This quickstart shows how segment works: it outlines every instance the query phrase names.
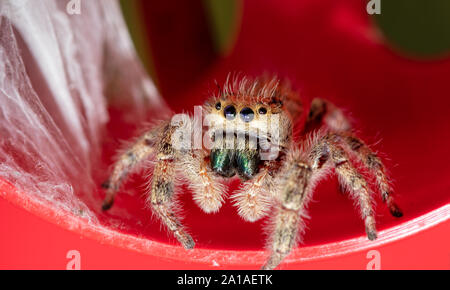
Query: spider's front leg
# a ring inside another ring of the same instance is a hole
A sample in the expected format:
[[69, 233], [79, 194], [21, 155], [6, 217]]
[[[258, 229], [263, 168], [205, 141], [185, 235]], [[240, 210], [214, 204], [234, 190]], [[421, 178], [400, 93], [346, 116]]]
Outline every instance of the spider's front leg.
[[175, 168], [173, 159], [163, 159], [169, 156], [160, 156], [158, 163], [156, 164], [151, 185], [151, 194], [148, 199], [149, 202], [153, 211], [167, 228], [169, 232], [173, 234], [185, 249], [192, 249], [195, 244], [192, 238], [185, 230], [175, 210], [176, 210], [174, 200], [174, 192], [175, 186], [174, 184]]
[[345, 186], [359, 205], [361, 214], [364, 221], [367, 235], [370, 240], [374, 240], [377, 235], [375, 225], [375, 221], [371, 198], [366, 181], [360, 173], [352, 166], [344, 149], [331, 138], [329, 134], [319, 135], [314, 136], [310, 144], [304, 144], [303, 152], [294, 151], [288, 154], [283, 168], [277, 177], [279, 194], [275, 196], [276, 206], [276, 213], [272, 221], [272, 229], [269, 243], [270, 257], [262, 269], [273, 269], [290, 253], [299, 235], [299, 229], [303, 229], [302, 224], [302, 216], [306, 215], [305, 208], [318, 181], [330, 173], [330, 168], [334, 168], [342, 186]]
[[105, 198], [102, 209], [107, 211], [112, 205], [116, 194], [126, 177], [132, 172], [137, 171], [143, 161], [148, 159], [154, 155], [156, 163], [154, 169], [150, 189], [151, 191], [148, 198], [148, 202], [153, 211], [167, 228], [187, 250], [194, 247], [194, 242], [190, 235], [185, 231], [176, 212], [176, 208], [174, 198], [175, 183], [177, 168], [180, 164], [180, 156], [179, 152], [173, 148], [172, 137], [176, 129], [183, 125], [181, 123], [177, 125], [172, 125], [168, 122], [163, 122], [137, 139], [118, 159], [114, 165], [112, 173], [108, 179], [102, 186], [107, 189]]
[[285, 166], [279, 173], [279, 188], [280, 192], [275, 198], [276, 205], [275, 208], [275, 214], [271, 222], [271, 232], [269, 240], [269, 245], [270, 257], [262, 268], [267, 270], [276, 268], [281, 262], [290, 252], [296, 243], [302, 223], [302, 216], [304, 213], [305, 206], [309, 198], [310, 189], [308, 185], [313, 174], [313, 168], [303, 159], [299, 155], [295, 153], [287, 158]]
[[158, 147], [157, 162], [153, 174], [151, 185], [151, 192], [148, 201], [153, 211], [167, 228], [169, 232], [173, 234], [185, 249], [192, 249], [195, 244], [191, 236], [185, 230], [176, 211], [175, 194], [175, 183], [177, 166], [181, 166], [179, 152], [174, 147], [172, 135], [180, 127], [167, 124], [162, 131], [158, 139]]

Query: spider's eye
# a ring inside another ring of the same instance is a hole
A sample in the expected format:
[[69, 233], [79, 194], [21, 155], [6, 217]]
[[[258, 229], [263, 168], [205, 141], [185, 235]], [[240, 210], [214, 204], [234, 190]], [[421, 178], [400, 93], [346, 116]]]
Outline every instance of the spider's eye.
[[240, 112], [241, 119], [245, 122], [249, 122], [253, 120], [254, 116], [254, 114], [253, 110], [247, 107], [245, 108], [243, 108]]
[[235, 118], [236, 114], [236, 110], [234, 106], [232, 105], [228, 105], [224, 110], [224, 116], [225, 116], [227, 120], [233, 120]]
[[215, 104], [215, 106], [216, 110], [220, 110], [221, 108], [221, 103], [219, 102]]
[[263, 115], [267, 113], [267, 109], [263, 107], [261, 107], [261, 109], [260, 107], [258, 111], [259, 113], [259, 114]]

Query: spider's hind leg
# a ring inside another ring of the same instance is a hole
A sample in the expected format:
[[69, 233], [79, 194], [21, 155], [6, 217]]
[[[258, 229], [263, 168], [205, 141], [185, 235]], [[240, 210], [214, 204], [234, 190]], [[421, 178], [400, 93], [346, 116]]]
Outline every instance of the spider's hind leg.
[[[313, 99], [303, 133], [305, 134], [323, 126], [332, 132], [334, 138], [341, 139], [340, 143], [351, 153], [366, 166], [375, 177], [377, 186], [382, 196], [382, 200], [386, 203], [391, 214], [396, 217], [401, 217], [403, 214], [399, 207], [395, 203], [388, 177], [384, 166], [379, 157], [360, 139], [355, 136], [351, 133], [351, 124], [342, 111], [342, 110], [329, 101], [319, 98]], [[345, 186], [339, 188], [340, 193], [345, 193]]]
[[336, 133], [335, 138], [341, 141], [345, 147], [357, 157], [369, 170], [375, 177], [376, 186], [381, 194], [383, 202], [385, 202], [391, 214], [396, 217], [400, 217], [404, 215], [395, 202], [392, 193], [392, 188], [389, 182], [384, 165], [376, 153], [371, 150], [361, 139], [349, 133]]
[[351, 124], [342, 111], [342, 110], [329, 101], [325, 100], [321, 98], [314, 98], [311, 103], [307, 119], [303, 131], [303, 135], [313, 131], [316, 129], [321, 128], [324, 124], [329, 130], [341, 132], [351, 130]]
[[347, 190], [350, 194], [358, 203], [361, 215], [364, 221], [367, 235], [370, 240], [375, 240], [377, 237], [377, 233], [375, 225], [375, 219], [373, 206], [369, 188], [366, 180], [351, 163], [345, 150], [339, 145], [328, 140], [325, 144], [327, 145], [331, 159], [334, 165], [335, 171], [338, 176], [339, 181]]

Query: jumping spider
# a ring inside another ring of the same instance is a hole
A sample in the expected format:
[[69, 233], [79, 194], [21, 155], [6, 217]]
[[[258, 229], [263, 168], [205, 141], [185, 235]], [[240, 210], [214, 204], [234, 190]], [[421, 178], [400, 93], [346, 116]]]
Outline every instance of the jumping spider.
[[[210, 121], [207, 132], [200, 126], [200, 131], [212, 145], [208, 149], [204, 144], [197, 148], [179, 146], [182, 138], [174, 138], [176, 131], [182, 128], [195, 134], [195, 120], [189, 116], [176, 122], [164, 121], [146, 132], [119, 157], [108, 180], [103, 184], [107, 191], [102, 209], [107, 210], [112, 206], [115, 195], [128, 174], [138, 169], [144, 160], [150, 160], [154, 166], [147, 203], [166, 227], [186, 249], [192, 249], [195, 243], [182, 224], [176, 208], [175, 195], [176, 182], [180, 176], [193, 192], [193, 198], [198, 206], [206, 213], [216, 213], [223, 204], [226, 190], [223, 182], [237, 175], [242, 181], [241, 187], [231, 198], [238, 210], [238, 214], [247, 221], [253, 222], [270, 214], [268, 248], [270, 256], [262, 268], [272, 269], [278, 266], [294, 247], [304, 227], [302, 221], [316, 184], [334, 171], [342, 188], [346, 190], [358, 205], [368, 238], [373, 241], [377, 236], [373, 206], [368, 181], [354, 166], [355, 162], [363, 165], [374, 178], [378, 189], [391, 214], [399, 218], [402, 214], [391, 196], [392, 191], [382, 163], [377, 155], [362, 141], [352, 133], [349, 123], [342, 111], [329, 102], [318, 98], [314, 99], [309, 110], [305, 112], [301, 99], [286, 83], [280, 83], [276, 78], [270, 79], [262, 77], [257, 79], [239, 78], [227, 82], [217, 95], [211, 98], [203, 105], [202, 110], [208, 114]], [[294, 120], [304, 120], [298, 138], [293, 138]], [[263, 151], [275, 146], [280, 150], [271, 158], [262, 158]], [[269, 132], [266, 127], [275, 116], [277, 121], [276, 134]], [[256, 143], [251, 146], [252, 132], [263, 132], [256, 137]], [[229, 145], [236, 145], [240, 138], [244, 145], [238, 148]]]

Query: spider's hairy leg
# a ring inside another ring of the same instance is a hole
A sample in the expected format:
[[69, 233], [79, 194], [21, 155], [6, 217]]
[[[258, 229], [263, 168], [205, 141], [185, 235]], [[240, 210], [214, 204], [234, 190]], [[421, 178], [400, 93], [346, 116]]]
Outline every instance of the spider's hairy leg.
[[344, 139], [344, 144], [348, 147], [351, 152], [354, 152], [358, 159], [362, 161], [363, 163], [370, 171], [376, 178], [376, 184], [378, 189], [381, 194], [383, 202], [385, 202], [391, 214], [396, 217], [400, 217], [404, 215], [403, 214], [399, 207], [396, 204], [392, 195], [392, 188], [387, 177], [385, 168], [382, 162], [375, 152], [374, 152], [359, 138], [353, 135], [349, 134], [337, 134], [338, 138]]
[[185, 176], [189, 182], [189, 186], [194, 195], [193, 198], [196, 203], [201, 209], [207, 213], [211, 213], [218, 212], [224, 201], [223, 197], [225, 190], [224, 186], [220, 182], [210, 171], [208, 166], [210, 161], [206, 157], [206, 152], [203, 150], [198, 150], [186, 155], [183, 158], [183, 167], [185, 170]]
[[[385, 168], [379, 157], [360, 139], [351, 134], [351, 127], [350, 123], [341, 110], [329, 101], [318, 98], [315, 98], [312, 102], [306, 124], [305, 123], [304, 133], [309, 132], [318, 127], [325, 126], [333, 132], [335, 136], [343, 139], [343, 145], [356, 155], [376, 178], [377, 187], [381, 193], [383, 201], [387, 204], [391, 214], [396, 217], [400, 217], [404, 214], [396, 204], [392, 195], [392, 188], [389, 183]], [[339, 191], [343, 192], [342, 187]]]
[[154, 169], [151, 185], [151, 193], [148, 200], [153, 211], [159, 217], [161, 221], [168, 229], [186, 249], [192, 249], [195, 244], [192, 238], [185, 230], [180, 221], [180, 217], [176, 214], [175, 191], [176, 165], [180, 165], [176, 152], [171, 143], [173, 134], [177, 127], [169, 125], [167, 125], [164, 129], [159, 137], [158, 146], [157, 162]]
[[124, 153], [120, 155], [113, 167], [112, 173], [106, 181], [101, 186], [106, 189], [106, 195], [102, 207], [103, 210], [109, 210], [113, 204], [115, 196], [123, 182], [129, 174], [139, 168], [141, 163], [156, 152], [154, 141], [161, 127], [157, 127], [149, 131], [148, 131], [138, 138], [135, 143], [130, 146]]
[[340, 132], [348, 131], [351, 129], [351, 125], [349, 121], [344, 114], [341, 109], [340, 109], [332, 103], [326, 100], [319, 98], [314, 98], [311, 103], [311, 105], [304, 128], [304, 134], [313, 131], [314, 129], [322, 127], [324, 125], [333, 131]]
[[262, 268], [268, 270], [273, 269], [278, 266], [285, 257], [290, 253], [296, 242], [302, 222], [302, 215], [304, 214], [305, 206], [309, 198], [307, 198], [308, 192], [308, 185], [313, 174], [313, 168], [299, 158], [293, 158], [285, 162], [287, 162], [277, 178], [279, 177], [280, 191], [279, 195], [275, 197], [276, 206], [275, 210], [275, 214], [272, 220], [272, 229], [269, 240], [269, 246], [270, 256]]
[[[351, 124], [342, 111], [342, 110], [329, 101], [321, 98], [314, 98], [311, 103], [309, 111], [306, 122], [303, 129], [303, 134], [305, 135], [317, 129], [324, 128], [324, 127], [334, 132], [351, 132]], [[344, 194], [345, 190], [344, 186], [340, 185], [338, 189], [339, 193]]]
[[358, 203], [361, 215], [364, 221], [367, 235], [370, 240], [375, 240], [377, 237], [377, 232], [375, 226], [375, 219], [371, 196], [367, 183], [363, 176], [352, 166], [345, 150], [339, 145], [330, 141], [326, 141], [331, 159], [334, 165], [336, 174], [338, 175], [339, 182], [349, 191], [351, 195]]
[[287, 153], [285, 163], [275, 177], [278, 194], [274, 196], [276, 207], [276, 213], [272, 221], [272, 231], [270, 235], [269, 243], [270, 257], [262, 269], [272, 269], [278, 266], [281, 261], [289, 254], [299, 237], [299, 232], [304, 230], [302, 218], [307, 216], [306, 207], [311, 198], [316, 184], [331, 173], [330, 168], [333, 165], [329, 162], [330, 156], [329, 151], [326, 145], [324, 136], [317, 134], [306, 140], [301, 145], [300, 150], [294, 149]]
[[192, 249], [195, 244], [192, 238], [185, 230], [180, 221], [180, 219], [175, 212], [174, 193], [175, 164], [173, 160], [167, 159], [160, 159], [156, 165], [154, 170], [152, 183], [151, 186], [151, 194], [149, 198], [150, 204], [153, 210], [167, 228], [186, 249]]
[[270, 208], [270, 197], [268, 194], [273, 191], [273, 177], [270, 176], [268, 167], [263, 167], [255, 177], [245, 182], [239, 190], [232, 197], [234, 205], [238, 207], [238, 213], [244, 220], [252, 222], [258, 220], [267, 215]]

